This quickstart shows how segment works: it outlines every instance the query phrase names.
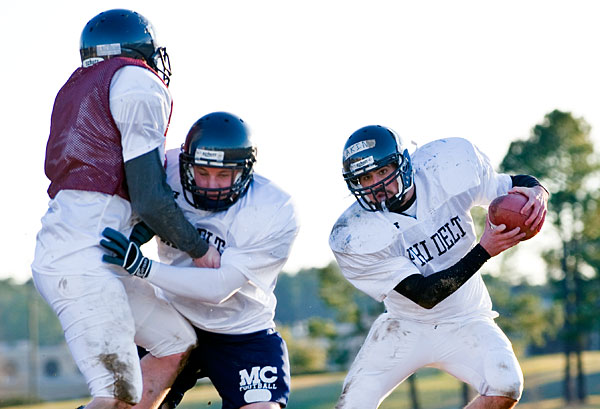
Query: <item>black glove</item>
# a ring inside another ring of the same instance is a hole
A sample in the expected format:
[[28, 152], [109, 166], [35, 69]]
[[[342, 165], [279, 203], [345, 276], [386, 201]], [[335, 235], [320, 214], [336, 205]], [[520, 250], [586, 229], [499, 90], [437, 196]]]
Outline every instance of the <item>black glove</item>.
[[136, 243], [127, 239], [123, 234], [111, 228], [105, 228], [101, 234], [109, 240], [101, 239], [100, 245], [114, 253], [115, 257], [107, 254], [102, 256], [102, 261], [117, 265], [124, 268], [130, 275], [136, 276], [142, 278], [146, 278], [150, 272], [152, 265], [152, 261], [144, 256]]
[[151, 240], [155, 236], [155, 232], [144, 222], [142, 221], [135, 225], [129, 237], [129, 240], [135, 242], [139, 247]]

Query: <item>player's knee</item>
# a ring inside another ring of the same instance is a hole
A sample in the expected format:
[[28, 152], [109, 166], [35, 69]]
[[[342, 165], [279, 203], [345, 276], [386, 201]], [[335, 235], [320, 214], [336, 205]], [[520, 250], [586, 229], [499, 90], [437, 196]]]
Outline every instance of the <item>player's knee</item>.
[[501, 354], [493, 354], [486, 361], [486, 367], [485, 371], [487, 384], [487, 390], [485, 395], [492, 395], [500, 397], [505, 397], [510, 400], [519, 401], [523, 390], [523, 375], [519, 365], [513, 354], [505, 353]]
[[378, 391], [377, 385], [372, 384], [370, 385], [362, 379], [360, 382], [356, 379], [348, 379], [345, 383], [341, 394], [336, 404], [335, 409], [366, 409], [377, 408], [382, 398], [381, 394]]
[[508, 397], [502, 396], [481, 396], [477, 399], [481, 399], [481, 407], [485, 407], [501, 409], [510, 409], [514, 408], [518, 401], [514, 399]]
[[172, 357], [169, 359], [178, 359], [176, 357], [186, 359], [197, 344], [197, 338], [195, 332], [190, 326], [189, 330], [180, 331], [176, 339], [163, 338], [151, 340], [138, 338], [136, 333], [136, 343], [143, 346], [150, 354], [158, 358], [163, 358]]
[[514, 408], [518, 401], [517, 399], [513, 399], [508, 397], [500, 396], [496, 398], [496, 405], [495, 407], [502, 409], [510, 409]]
[[159, 365], [166, 371], [176, 374], [180, 373], [188, 359], [191, 350], [183, 352], [169, 355], [163, 357], [157, 358]]

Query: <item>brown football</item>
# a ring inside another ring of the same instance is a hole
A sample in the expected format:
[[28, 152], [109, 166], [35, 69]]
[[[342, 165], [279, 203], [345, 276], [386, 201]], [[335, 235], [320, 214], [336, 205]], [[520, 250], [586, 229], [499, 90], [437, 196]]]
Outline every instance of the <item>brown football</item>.
[[530, 226], [526, 226], [525, 223], [530, 214], [521, 214], [520, 211], [527, 201], [527, 197], [521, 194], [515, 193], [500, 196], [493, 200], [489, 206], [488, 213], [491, 224], [497, 226], [504, 223], [507, 227], [507, 230], [511, 230], [517, 227], [520, 227], [521, 231], [527, 233], [523, 240], [527, 240], [535, 236], [541, 230], [544, 220], [539, 224], [535, 230], [531, 230]]

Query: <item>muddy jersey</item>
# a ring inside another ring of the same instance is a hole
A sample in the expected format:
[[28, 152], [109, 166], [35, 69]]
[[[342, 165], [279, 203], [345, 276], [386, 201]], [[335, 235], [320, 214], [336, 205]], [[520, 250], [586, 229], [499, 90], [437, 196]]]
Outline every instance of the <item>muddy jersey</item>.
[[475, 206], [486, 206], [496, 197], [507, 193], [512, 186], [510, 175], [496, 173], [485, 155], [467, 140], [459, 138], [450, 138], [431, 142], [416, 150], [412, 157], [417, 198], [414, 204], [415, 217], [386, 211], [368, 212], [355, 202], [339, 218], [331, 231], [329, 243], [344, 276], [357, 288], [379, 301], [383, 301], [390, 315], [415, 321], [431, 323], [452, 321], [475, 315], [496, 316], [492, 309], [490, 297], [479, 271], [455, 292], [431, 309], [425, 309], [394, 290], [395, 286], [408, 276], [415, 274], [430, 275], [450, 267], [460, 260], [477, 242], [470, 209]]
[[[232, 334], [244, 334], [274, 327], [273, 317], [275, 312], [276, 300], [273, 291], [279, 274], [287, 259], [298, 229], [295, 211], [290, 196], [266, 178], [256, 174], [247, 191], [236, 203], [226, 210], [213, 212], [196, 209], [186, 202], [181, 187], [179, 169], [179, 149], [167, 151], [167, 180], [176, 195], [176, 200], [187, 218], [210, 245], [215, 246], [221, 254], [221, 265], [232, 266], [246, 277], [248, 281], [236, 292], [221, 303], [213, 303], [191, 296], [185, 297], [163, 290], [164, 295], [180, 312], [198, 328], [212, 332]], [[178, 266], [193, 267], [191, 257], [170, 244], [158, 239], [158, 252], [161, 262]]]

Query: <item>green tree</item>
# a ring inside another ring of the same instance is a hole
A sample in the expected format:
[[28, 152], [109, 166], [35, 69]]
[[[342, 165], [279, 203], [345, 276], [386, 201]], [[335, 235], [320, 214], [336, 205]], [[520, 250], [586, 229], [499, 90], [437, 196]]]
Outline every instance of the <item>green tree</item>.
[[286, 342], [288, 349], [290, 365], [292, 375], [296, 375], [309, 373], [324, 372], [327, 368], [327, 356], [326, 347], [315, 340], [310, 338], [296, 339], [292, 336], [291, 330], [285, 326], [281, 326], [277, 329]]
[[279, 275], [277, 283], [274, 292], [277, 299], [277, 304], [275, 318], [277, 322], [286, 325], [292, 325], [301, 321], [306, 321], [315, 316], [326, 318], [334, 318], [335, 312], [325, 304], [319, 295], [319, 279], [317, 269], [303, 269], [294, 274], [283, 273]]
[[[600, 230], [598, 218], [599, 200], [598, 185], [600, 165], [590, 137], [590, 127], [583, 118], [575, 118], [571, 113], [554, 110], [545, 116], [544, 120], [533, 128], [529, 139], [512, 142], [501, 164], [501, 171], [509, 173], [524, 173], [536, 176], [551, 193], [548, 209], [548, 218], [557, 232], [560, 242], [560, 247], [548, 249], [544, 254], [550, 280], [555, 286], [556, 301], [562, 305], [565, 319], [562, 333], [566, 358], [565, 375], [565, 398], [568, 403], [576, 399], [583, 402], [586, 396], [581, 355], [586, 333], [597, 320], [597, 281], [583, 274], [586, 270], [597, 276], [599, 267], [598, 260]], [[571, 357], [574, 353], [577, 369], [577, 394], [575, 394], [571, 374]]]
[[319, 281], [319, 295], [324, 300], [325, 304], [334, 309], [339, 330], [341, 323], [351, 324], [349, 332], [340, 333], [338, 329], [334, 335], [330, 335], [331, 344], [329, 353], [332, 363], [344, 367], [353, 359], [356, 351], [353, 344], [347, 341], [352, 338], [366, 335], [372, 322], [383, 310], [383, 304], [377, 302], [355, 288], [345, 279], [336, 263], [332, 262], [324, 268], [317, 269]]
[[494, 309], [500, 314], [496, 321], [510, 339], [515, 349], [524, 352], [529, 345], [543, 346], [548, 338], [554, 338], [563, 322], [562, 310], [556, 304], [546, 305], [543, 297], [548, 291], [546, 287], [538, 285], [534, 286], [524, 283], [516, 285], [504, 279], [502, 270], [499, 276], [493, 276], [485, 273], [483, 277], [493, 302]]

